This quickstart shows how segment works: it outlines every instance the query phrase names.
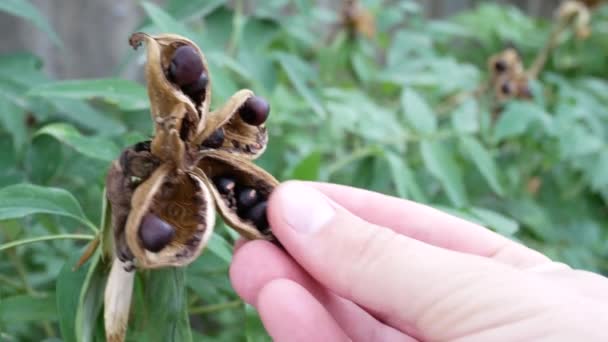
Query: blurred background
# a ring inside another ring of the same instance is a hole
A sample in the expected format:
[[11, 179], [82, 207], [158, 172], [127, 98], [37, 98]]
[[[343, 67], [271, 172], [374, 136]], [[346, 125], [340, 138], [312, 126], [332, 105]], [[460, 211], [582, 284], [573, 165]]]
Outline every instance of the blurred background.
[[[117, 37], [126, 37], [145, 19], [145, 13], [137, 1], [95, 0], [35, 0], [29, 2], [34, 6], [46, 17], [48, 23], [62, 39], [64, 46], [60, 48], [54, 45], [45, 32], [29, 22], [5, 13], [0, 13], [0, 31], [6, 33], [2, 39], [3, 43], [0, 47], [0, 53], [22, 50], [32, 51], [45, 61], [44, 69], [56, 78], [102, 77], [114, 72], [129, 48], [127, 44], [118, 44]], [[485, 1], [461, 0], [432, 0], [417, 2], [425, 16], [440, 18], [468, 9]], [[496, 3], [516, 5], [526, 13], [533, 16], [550, 16], [558, 5], [559, 1], [535, 0], [531, 1], [514, 0], [510, 1], [496, 1]], [[319, 0], [314, 3], [327, 8], [339, 6], [340, 1]], [[251, 8], [262, 1], [244, 0], [245, 7]], [[156, 1], [151, 2], [161, 6], [172, 1]], [[230, 3], [235, 1], [225, 1]]]
[[[212, 108], [216, 108], [240, 88], [250, 88], [270, 101], [269, 147], [257, 163], [280, 179], [316, 180], [347, 184], [421, 202], [478, 223], [578, 268], [608, 275], [608, 5], [603, 1], [521, 1], [271, 0], [267, 1], [223, 0], [112, 1], [108, 0], [0, 0], [0, 317], [0, 341], [77, 341], [103, 341], [102, 300], [108, 264], [98, 253], [78, 271], [72, 270], [88, 243], [103, 229], [103, 192], [107, 168], [126, 146], [150, 138], [152, 127], [142, 70], [145, 60], [141, 49], [135, 52], [126, 42], [133, 31], [179, 33], [198, 43], [208, 59], [213, 92]], [[201, 257], [185, 269], [137, 273], [128, 341], [163, 339], [167, 331], [181, 331], [183, 340], [260, 341], [269, 340], [254, 310], [237, 299], [227, 277], [235, 233], [218, 221], [214, 236]]]

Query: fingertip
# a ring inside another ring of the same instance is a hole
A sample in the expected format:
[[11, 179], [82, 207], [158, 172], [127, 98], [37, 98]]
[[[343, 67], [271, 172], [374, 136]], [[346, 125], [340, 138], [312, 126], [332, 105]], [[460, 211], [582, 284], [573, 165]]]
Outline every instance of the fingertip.
[[293, 263], [283, 251], [273, 244], [267, 241], [259, 240], [247, 242], [240, 247], [234, 256], [229, 271], [229, 275], [233, 288], [242, 299], [249, 304], [253, 304], [260, 290], [270, 281], [277, 278], [291, 278], [297, 280], [303, 277], [295, 267]]
[[233, 249], [233, 253], [235, 253], [246, 243], [250, 241], [242, 237], [240, 237], [235, 241]]
[[285, 279], [276, 279], [266, 284], [260, 291], [256, 300], [256, 307], [268, 332], [275, 341], [347, 341], [348, 337], [329, 313], [306, 288], [295, 282]]

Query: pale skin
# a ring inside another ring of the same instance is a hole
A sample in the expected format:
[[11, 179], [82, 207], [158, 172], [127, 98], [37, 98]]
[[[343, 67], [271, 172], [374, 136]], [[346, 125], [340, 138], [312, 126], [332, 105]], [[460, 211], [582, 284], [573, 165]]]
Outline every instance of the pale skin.
[[275, 341], [608, 341], [608, 279], [596, 274], [571, 268], [482, 227], [419, 204], [349, 187], [319, 183], [287, 182], [277, 188], [269, 200], [268, 220], [284, 249], [264, 241], [238, 242], [229, 274], [233, 287], [242, 299], [256, 307], [268, 332]]

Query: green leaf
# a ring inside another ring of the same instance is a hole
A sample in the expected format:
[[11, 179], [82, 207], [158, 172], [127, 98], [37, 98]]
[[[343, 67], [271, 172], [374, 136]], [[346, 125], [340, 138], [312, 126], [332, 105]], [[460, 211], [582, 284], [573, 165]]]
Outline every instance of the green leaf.
[[479, 109], [477, 103], [474, 99], [468, 99], [461, 104], [451, 115], [452, 125], [457, 132], [464, 133], [476, 133], [479, 129], [479, 122], [478, 115]]
[[299, 161], [294, 167], [291, 172], [291, 175], [287, 178], [302, 180], [309, 180], [311, 181], [318, 180], [319, 176], [319, 172], [321, 164], [321, 151], [315, 150]]
[[298, 57], [293, 55], [282, 53], [277, 53], [275, 56], [279, 62], [296, 90], [308, 103], [314, 112], [322, 118], [326, 118], [326, 113], [321, 101], [311, 88], [308, 83], [312, 81], [312, 76], [314, 73], [311, 67]]
[[63, 143], [73, 148], [80, 153], [88, 157], [105, 161], [111, 161], [119, 157], [120, 150], [112, 141], [106, 138], [98, 136], [82, 136], [76, 128], [68, 124], [60, 123], [46, 125], [36, 132], [35, 136], [40, 135], [50, 135]]
[[155, 4], [145, 1], [143, 1], [141, 5], [154, 24], [158, 27], [161, 32], [170, 32], [184, 36], [188, 37], [193, 38], [193, 34], [188, 30], [184, 24], [176, 20], [169, 14]]
[[493, 229], [497, 232], [503, 235], [507, 236], [511, 236], [519, 230], [519, 226], [518, 222], [501, 214], [494, 211], [478, 207], [474, 207], [470, 209], [471, 214], [475, 215], [478, 218], [486, 225]]
[[27, 130], [25, 122], [25, 114], [23, 110], [7, 99], [1, 96], [0, 97], [0, 123], [13, 138], [13, 145], [16, 152], [20, 151], [22, 147], [25, 143], [27, 138]]
[[137, 83], [123, 79], [91, 79], [87, 80], [69, 80], [52, 82], [40, 85], [29, 90], [27, 96], [38, 96], [51, 99], [58, 98], [87, 100], [100, 98], [111, 104], [115, 105], [122, 110], [144, 110], [149, 108], [149, 102], [145, 87]]
[[231, 244], [226, 241], [222, 236], [217, 233], [213, 233], [206, 248], [211, 252], [223, 260], [228, 264], [230, 264], [232, 259], [232, 249]]
[[57, 116], [64, 120], [66, 119], [79, 126], [96, 132], [107, 134], [117, 134], [124, 133], [126, 129], [123, 123], [111, 116], [107, 113], [103, 113], [94, 108], [84, 100], [77, 100], [62, 98], [53, 98], [48, 100], [58, 109]]
[[145, 274], [145, 312], [147, 319], [143, 328], [143, 334], [142, 341], [159, 342], [185, 342], [192, 341], [191, 333], [188, 315], [188, 307], [185, 278], [186, 274], [185, 268], [180, 268], [171, 267], [162, 269], [150, 271]]
[[0, 3], [0, 10], [27, 20], [46, 33], [57, 46], [62, 46], [61, 40], [57, 34], [52, 28], [44, 16], [40, 13], [36, 7], [31, 4], [26, 0], [2, 0]]
[[0, 189], [0, 220], [19, 218], [32, 214], [45, 213], [71, 217], [83, 223], [96, 232], [97, 228], [85, 216], [80, 205], [73, 195], [64, 189], [45, 187], [29, 184], [17, 184]]
[[3, 298], [0, 307], [0, 323], [5, 326], [11, 323], [24, 322], [55, 321], [57, 318], [57, 307], [55, 304], [55, 297], [53, 293], [42, 296], [21, 295], [5, 298]]
[[426, 197], [418, 185], [411, 171], [407, 165], [406, 159], [401, 157], [394, 153], [390, 152], [386, 152], [384, 155], [388, 162], [391, 169], [391, 173], [398, 195], [402, 198], [409, 198], [408, 194], [411, 194], [411, 198], [419, 202], [428, 202]]
[[77, 342], [93, 342], [97, 322], [99, 321], [104, 298], [104, 294], [107, 277], [101, 262], [101, 249], [98, 249], [87, 265], [88, 269], [87, 273], [81, 288], [77, 311], [75, 319], [75, 334], [81, 338]]
[[453, 158], [447, 148], [439, 142], [435, 141], [423, 141], [420, 145], [421, 152], [424, 163], [429, 172], [439, 180], [452, 204], [457, 207], [463, 207], [467, 202], [467, 198], [464, 186], [462, 172], [459, 166]]
[[494, 129], [494, 140], [498, 142], [506, 138], [518, 136], [524, 133], [533, 123], [538, 122], [543, 124], [542, 128], [546, 129], [550, 125], [551, 120], [550, 116], [543, 109], [532, 103], [520, 102], [513, 102], [508, 104], [500, 115], [500, 117]]
[[[62, 338], [67, 342], [75, 342], [79, 341], [75, 323], [77, 314], [80, 310], [80, 299], [78, 295], [83, 292], [83, 286], [92, 263], [87, 263], [75, 271], [73, 269], [82, 254], [84, 249], [79, 249], [71, 254], [64, 264], [59, 273], [56, 280], [56, 291], [57, 307], [61, 308], [58, 313], [59, 324], [61, 331]], [[97, 253], [93, 262], [99, 259], [99, 253]]]
[[460, 141], [463, 149], [470, 157], [486, 181], [493, 191], [500, 195], [504, 195], [504, 191], [497, 177], [498, 171], [494, 160], [489, 152], [478, 140], [471, 136], [461, 136]]
[[271, 341], [271, 339], [266, 331], [256, 310], [250, 305], [246, 304], [245, 307], [246, 323], [245, 327], [246, 341], [249, 342], [264, 342]]
[[437, 127], [437, 120], [435, 115], [428, 103], [416, 92], [410, 88], [404, 88], [401, 97], [401, 102], [405, 117], [417, 133], [418, 132], [424, 134], [430, 134], [436, 131]]

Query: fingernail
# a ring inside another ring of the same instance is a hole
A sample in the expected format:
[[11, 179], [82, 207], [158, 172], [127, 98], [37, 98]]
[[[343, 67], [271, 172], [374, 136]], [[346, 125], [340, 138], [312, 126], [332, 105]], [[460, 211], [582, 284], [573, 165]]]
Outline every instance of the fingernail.
[[334, 209], [330, 204], [327, 198], [315, 189], [300, 183], [287, 184], [283, 191], [283, 195], [281, 199], [283, 203], [282, 208], [282, 215], [289, 226], [294, 230], [300, 233], [307, 234], [313, 233], [319, 230], [331, 220], [335, 213]]

